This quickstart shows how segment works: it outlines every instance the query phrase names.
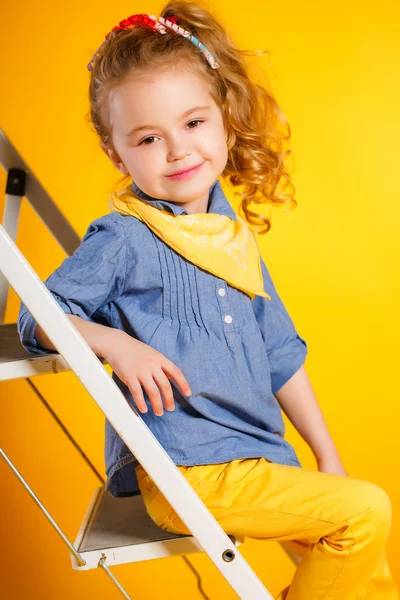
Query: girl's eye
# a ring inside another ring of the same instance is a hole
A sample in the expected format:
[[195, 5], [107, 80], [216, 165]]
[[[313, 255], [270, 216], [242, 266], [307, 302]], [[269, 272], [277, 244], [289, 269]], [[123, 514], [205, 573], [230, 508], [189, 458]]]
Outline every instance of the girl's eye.
[[191, 121], [187, 124], [189, 125], [191, 123], [201, 123], [204, 121], [200, 120], [195, 120]]
[[[139, 143], [139, 145], [141, 145], [148, 140], [154, 139], [156, 137], [154, 136], [150, 136], [146, 138]], [[149, 144], [144, 144], [147, 145], [151, 145]]]
[[[145, 143], [149, 140], [151, 140], [155, 139], [156, 136], [149, 136], [141, 141], [139, 144], [140, 145], [151, 145], [152, 142], [149, 143], [151, 144]], [[193, 120], [188, 123], [188, 125], [189, 125], [193, 123], [201, 123], [204, 121], [200, 120]], [[190, 129], [198, 127], [197, 126], [197, 125], [194, 127], [190, 127]]]

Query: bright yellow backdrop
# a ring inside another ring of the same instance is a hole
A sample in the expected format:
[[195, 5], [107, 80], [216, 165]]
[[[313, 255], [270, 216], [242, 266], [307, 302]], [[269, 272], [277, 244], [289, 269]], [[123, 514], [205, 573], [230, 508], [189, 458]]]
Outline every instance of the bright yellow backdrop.
[[[273, 228], [261, 241], [262, 250], [280, 294], [310, 351], [305, 365], [349, 475], [377, 483], [389, 493], [395, 510], [387, 557], [399, 585], [400, 569], [396, 544], [400, 534], [399, 445], [399, 305], [400, 185], [398, 171], [400, 62], [399, 7], [392, 1], [326, 3], [290, 0], [283, 5], [254, 0], [246, 5], [219, 0], [217, 7], [233, 36], [243, 47], [272, 49], [270, 80], [278, 100], [291, 126], [294, 161], [292, 176], [299, 205], [292, 214], [273, 213]], [[82, 237], [91, 221], [106, 212], [108, 195], [119, 175], [105, 157], [83, 117], [87, 111], [88, 61], [111, 27], [134, 12], [159, 13], [160, 3], [118, 1], [115, 6], [91, 1], [60, 5], [42, 0], [38, 3], [16, 1], [2, 8], [0, 23], [0, 63], [1, 69], [0, 124]], [[3, 597], [9, 600], [118, 599], [120, 595], [102, 571], [73, 572], [67, 550], [5, 463], [0, 460], [0, 475], [2, 483], [0, 565]], [[98, 480], [65, 438], [24, 379], [0, 385], [1, 403], [0, 442], [72, 541]], [[103, 415], [74, 376], [69, 373], [32, 380], [102, 473], [103, 469]], [[195, 576], [180, 557], [117, 567], [114, 571], [135, 599], [201, 599]], [[60, 264], [65, 256], [28, 205], [24, 202], [18, 239], [19, 247], [43, 279]], [[240, 550], [274, 595], [288, 583], [295, 570], [279, 545], [248, 539]], [[210, 598], [235, 598], [234, 593], [205, 554], [190, 557]], [[316, 468], [311, 452], [289, 423], [287, 438], [296, 448], [305, 468]], [[7, 310], [7, 322], [15, 321], [19, 304], [13, 293]], [[3, 190], [6, 176], [1, 172], [0, 181]]]

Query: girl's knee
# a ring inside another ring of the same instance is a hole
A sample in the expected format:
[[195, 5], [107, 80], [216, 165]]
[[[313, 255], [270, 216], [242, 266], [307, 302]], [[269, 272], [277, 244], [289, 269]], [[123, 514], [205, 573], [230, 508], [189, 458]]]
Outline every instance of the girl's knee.
[[387, 521], [391, 522], [392, 516], [392, 507], [390, 499], [387, 493], [380, 487], [376, 485], [371, 483], [369, 486], [369, 493], [368, 498], [372, 509], [379, 520]]
[[366, 520], [368, 527], [367, 533], [372, 540], [378, 540], [383, 544], [385, 544], [390, 531], [392, 520], [392, 507], [390, 499], [387, 493], [380, 487], [372, 483], [368, 483], [363, 490], [364, 497], [363, 499], [367, 506], [363, 514]]

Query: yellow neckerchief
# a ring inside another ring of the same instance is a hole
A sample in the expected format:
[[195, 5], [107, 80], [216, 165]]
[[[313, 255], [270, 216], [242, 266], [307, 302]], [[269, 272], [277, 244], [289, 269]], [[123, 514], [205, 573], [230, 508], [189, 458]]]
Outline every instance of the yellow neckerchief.
[[256, 240], [246, 221], [236, 214], [237, 222], [225, 215], [209, 213], [184, 214], [175, 216], [136, 197], [130, 185], [118, 192], [112, 192], [109, 203], [119, 214], [134, 216], [143, 222], [162, 240], [175, 251], [206, 271], [210, 272], [246, 293], [254, 300], [255, 294], [272, 299], [264, 290], [259, 250]]

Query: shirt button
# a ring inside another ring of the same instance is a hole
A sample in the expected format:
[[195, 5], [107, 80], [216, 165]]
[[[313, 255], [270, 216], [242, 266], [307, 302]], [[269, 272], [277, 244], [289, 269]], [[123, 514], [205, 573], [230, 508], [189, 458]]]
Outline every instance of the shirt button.
[[232, 316], [230, 315], [228, 315], [224, 317], [224, 319], [225, 323], [230, 324], [232, 321]]
[[220, 296], [224, 296], [225, 294], [226, 293], [224, 288], [220, 288], [218, 289], [218, 293]]

